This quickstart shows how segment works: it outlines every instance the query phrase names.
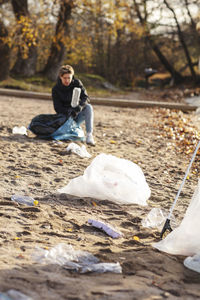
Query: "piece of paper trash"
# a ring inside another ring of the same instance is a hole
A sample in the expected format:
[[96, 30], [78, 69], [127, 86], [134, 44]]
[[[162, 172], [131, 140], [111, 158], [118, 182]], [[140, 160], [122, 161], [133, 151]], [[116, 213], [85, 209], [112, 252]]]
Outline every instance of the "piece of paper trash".
[[14, 128], [13, 126], [12, 133], [14, 134], [27, 135], [27, 131], [26, 127], [22, 126], [21, 127], [15, 126]]
[[113, 238], [119, 238], [123, 236], [123, 234], [110, 225], [101, 221], [92, 219], [90, 219], [89, 218], [88, 223], [97, 228], [102, 230], [107, 233], [107, 234]]
[[78, 144], [71, 142], [73, 143], [70, 143], [66, 149], [67, 152], [71, 152], [76, 154], [83, 158], [90, 158], [91, 156], [90, 152], [89, 154], [88, 152], [84, 144], [83, 146], [82, 144], [81, 148]]

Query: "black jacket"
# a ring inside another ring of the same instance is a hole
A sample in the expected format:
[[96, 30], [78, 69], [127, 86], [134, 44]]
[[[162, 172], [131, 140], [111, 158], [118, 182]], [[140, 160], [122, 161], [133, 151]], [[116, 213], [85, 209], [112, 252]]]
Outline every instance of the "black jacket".
[[52, 97], [55, 111], [58, 113], [67, 114], [71, 108], [71, 104], [73, 89], [76, 87], [81, 88], [80, 100], [79, 105], [79, 111], [81, 111], [88, 101], [88, 97], [87, 92], [82, 83], [79, 79], [73, 78], [72, 81], [69, 86], [64, 86], [62, 83], [60, 78], [59, 77], [56, 84], [52, 89]]

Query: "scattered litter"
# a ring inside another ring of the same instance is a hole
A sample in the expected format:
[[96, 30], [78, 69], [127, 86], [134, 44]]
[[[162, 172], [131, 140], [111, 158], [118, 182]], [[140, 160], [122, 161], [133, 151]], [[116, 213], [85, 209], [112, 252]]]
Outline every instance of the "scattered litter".
[[200, 254], [197, 254], [192, 257], [190, 257], [190, 256], [185, 259], [184, 262], [184, 266], [190, 269], [199, 273], [200, 273]]
[[162, 240], [157, 243], [154, 243], [153, 246], [159, 250], [172, 254], [179, 255], [192, 256], [196, 254], [200, 253], [200, 234], [199, 236], [200, 220], [199, 216], [200, 214], [200, 180], [199, 180], [190, 204], [188, 207], [184, 217], [179, 227], [176, 228], [170, 233]]
[[141, 168], [137, 165], [129, 160], [123, 159], [118, 158], [112, 155], [107, 155], [102, 153], [102, 154], [96, 156], [91, 163], [86, 169], [83, 176], [76, 177], [69, 182], [68, 185], [58, 190], [59, 193], [64, 193], [74, 195], [80, 197], [90, 197], [96, 199], [113, 201], [122, 204], [131, 204], [136, 203], [142, 205], [147, 205], [146, 201], [150, 196], [151, 192]]
[[56, 145], [62, 145], [64, 143], [61, 141], [57, 140], [53, 140], [53, 144]]
[[19, 127], [15, 126], [14, 128], [13, 126], [12, 133], [15, 134], [27, 135], [27, 131], [26, 127], [23, 126]]
[[107, 272], [118, 273], [122, 273], [122, 269], [119, 263], [119, 262], [115, 263], [99, 263], [86, 266], [83, 267], [81, 271], [81, 273], [92, 272], [103, 273]]
[[76, 154], [83, 158], [90, 158], [91, 156], [86, 149], [85, 145], [82, 145], [81, 147], [77, 144], [72, 142], [72, 143], [69, 144], [67, 148], [66, 147], [67, 152], [71, 152]]
[[35, 253], [33, 253], [32, 257], [34, 261], [47, 264], [57, 264], [64, 267], [65, 269], [69, 269], [74, 270], [81, 273], [90, 272], [96, 272], [100, 273], [107, 272], [122, 273], [121, 267], [119, 263], [99, 263], [99, 259], [93, 255], [86, 251], [74, 250], [73, 246], [68, 244], [61, 243], [49, 250], [44, 249], [37, 247]]
[[[156, 228], [159, 230], [161, 230], [162, 229], [168, 214], [167, 211], [163, 210], [162, 210], [159, 208], [152, 208], [152, 209], [148, 214], [141, 222], [143, 227], [148, 228]], [[175, 227], [175, 218], [173, 217], [172, 216], [171, 220], [173, 223], [173, 225], [171, 226]]]
[[0, 300], [32, 300], [32, 298], [16, 290], [12, 289], [9, 290], [5, 293], [0, 293]]
[[110, 225], [98, 220], [89, 219], [88, 222], [90, 224], [95, 227], [100, 229], [106, 232], [107, 234], [113, 238], [118, 238], [122, 237], [123, 234], [122, 233], [111, 226]]
[[28, 196], [18, 195], [12, 195], [11, 198], [11, 200], [16, 202], [30, 206], [34, 206], [38, 205], [38, 201], [33, 198]]

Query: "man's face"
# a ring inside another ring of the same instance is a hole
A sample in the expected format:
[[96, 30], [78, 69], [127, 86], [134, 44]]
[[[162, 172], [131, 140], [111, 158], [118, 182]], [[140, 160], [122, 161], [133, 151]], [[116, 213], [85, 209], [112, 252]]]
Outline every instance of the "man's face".
[[65, 74], [61, 76], [60, 77], [61, 81], [64, 86], [69, 86], [72, 80], [73, 76], [72, 74]]

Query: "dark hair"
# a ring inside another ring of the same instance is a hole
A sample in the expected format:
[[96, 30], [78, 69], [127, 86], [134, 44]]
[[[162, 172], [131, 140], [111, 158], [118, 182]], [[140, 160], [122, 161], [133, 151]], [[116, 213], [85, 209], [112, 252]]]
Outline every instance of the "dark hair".
[[72, 66], [68, 65], [64, 65], [60, 67], [59, 72], [59, 77], [61, 77], [65, 74], [70, 74], [74, 75], [74, 70]]

